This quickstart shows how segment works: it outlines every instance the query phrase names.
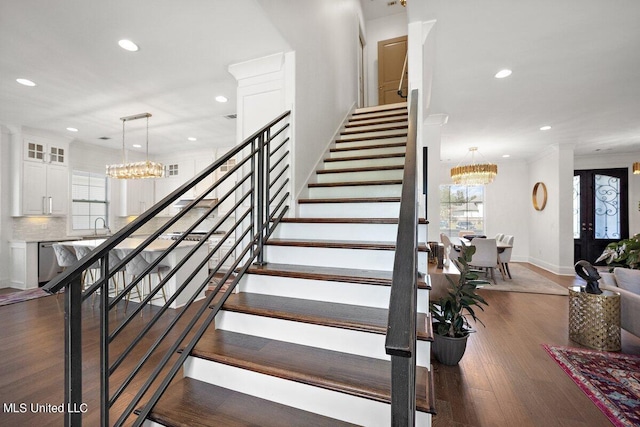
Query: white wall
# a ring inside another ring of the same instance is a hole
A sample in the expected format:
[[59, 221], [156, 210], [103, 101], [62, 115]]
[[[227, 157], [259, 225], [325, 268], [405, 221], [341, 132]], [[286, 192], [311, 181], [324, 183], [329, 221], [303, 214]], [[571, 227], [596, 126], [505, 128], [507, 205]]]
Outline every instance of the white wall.
[[267, 15], [295, 52], [295, 117], [294, 194], [299, 194], [306, 183], [307, 179], [345, 118], [357, 102], [359, 28], [362, 21], [361, 7], [357, 0], [310, 0], [293, 2], [285, 0], [257, 0]]
[[365, 37], [366, 41], [367, 73], [367, 105], [372, 106], [378, 105], [378, 42], [384, 40], [407, 35], [407, 16], [405, 12], [373, 20], [366, 21], [366, 33]]

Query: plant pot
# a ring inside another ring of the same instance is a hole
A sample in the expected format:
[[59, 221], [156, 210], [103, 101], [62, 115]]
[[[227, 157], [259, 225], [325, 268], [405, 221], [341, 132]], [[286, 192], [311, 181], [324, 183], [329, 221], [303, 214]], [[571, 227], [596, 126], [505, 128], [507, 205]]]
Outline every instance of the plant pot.
[[457, 365], [463, 356], [466, 349], [467, 340], [469, 335], [468, 334], [462, 337], [454, 338], [436, 334], [434, 334], [434, 341], [432, 344], [433, 353], [435, 357], [441, 364], [453, 366], [453, 365]]

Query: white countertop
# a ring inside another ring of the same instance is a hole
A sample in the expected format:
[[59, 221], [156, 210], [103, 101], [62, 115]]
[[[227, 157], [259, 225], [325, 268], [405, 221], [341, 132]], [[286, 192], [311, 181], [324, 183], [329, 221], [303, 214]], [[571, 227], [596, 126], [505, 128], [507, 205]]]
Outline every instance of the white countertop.
[[[146, 252], [162, 252], [172, 245], [176, 241], [167, 239], [156, 239], [149, 244], [144, 250]], [[107, 240], [105, 239], [94, 239], [88, 240], [65, 241], [64, 244], [74, 246], [83, 246], [95, 248]], [[138, 238], [128, 238], [116, 246], [117, 249], [135, 249], [143, 243], [146, 238], [140, 237]], [[186, 248], [194, 246], [199, 243], [196, 241], [181, 241], [177, 248]]]

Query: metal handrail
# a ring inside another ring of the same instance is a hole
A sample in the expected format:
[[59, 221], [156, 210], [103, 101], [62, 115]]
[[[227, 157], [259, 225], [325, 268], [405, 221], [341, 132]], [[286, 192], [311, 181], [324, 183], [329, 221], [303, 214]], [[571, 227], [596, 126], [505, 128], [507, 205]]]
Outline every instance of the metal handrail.
[[393, 426], [412, 426], [415, 422], [416, 342], [417, 338], [416, 327], [417, 305], [418, 249], [417, 231], [418, 227], [418, 176], [416, 147], [417, 143], [417, 113], [418, 91], [414, 89], [411, 93], [406, 151], [398, 228], [389, 307], [388, 324], [385, 345], [386, 353], [391, 356], [391, 417]]
[[406, 70], [408, 58], [408, 50], [405, 55], [404, 63], [401, 76], [400, 82], [398, 88], [397, 94], [402, 98], [406, 99], [409, 95], [403, 95], [402, 87]]
[[[272, 158], [287, 142], [291, 145], [287, 110], [156, 204], [43, 287], [48, 292], [55, 293], [65, 289], [65, 405], [79, 408], [83, 401], [82, 386], [82, 302], [95, 293], [100, 293], [100, 425], [142, 424], [220, 309], [221, 301], [209, 308], [225, 282], [231, 279], [231, 284], [220, 300], [225, 301], [254, 260], [262, 261], [264, 243], [287, 211], [291, 192], [287, 190], [290, 180], [285, 174], [289, 170], [289, 148], [273, 163]], [[161, 264], [189, 233], [202, 225], [206, 219], [233, 195], [237, 197], [232, 207], [206, 232], [201, 241], [191, 244], [187, 252], [152, 288], [146, 296], [138, 295], [139, 301], [131, 312], [110, 321], [110, 312], [117, 309], [120, 302], [131, 294], [148, 274]], [[183, 235], [156, 256], [137, 277], [124, 285], [124, 289], [115, 296], [109, 296], [109, 283], [132, 260], [161, 235], [179, 221], [192, 221]], [[196, 197], [181, 211], [158, 226], [134, 249], [113, 266], [109, 265], [109, 253], [208, 177], [217, 173], [222, 176]], [[191, 259], [196, 260], [181, 283], [176, 282], [175, 291], [139, 330], [133, 330], [133, 339], [114, 348], [114, 341], [151, 302]], [[186, 216], [210, 193], [241, 173], [244, 174], [210, 207], [195, 219]], [[134, 381], [150, 358], [160, 352], [162, 344], [164, 353], [160, 362], [142, 385]], [[96, 263], [100, 264], [100, 278], [82, 292], [81, 274]], [[221, 241], [202, 257], [192, 258], [197, 254], [204, 254], [202, 248], [223, 223], [229, 228]], [[118, 372], [118, 384], [110, 384], [113, 372], [124, 370], [124, 360], [133, 355], [133, 349], [145, 343], [142, 357], [127, 365], [127, 371]], [[212, 292], [206, 296], [195, 312], [189, 309], [218, 273], [223, 277]], [[220, 252], [226, 238], [236, 236], [235, 243], [211, 270], [207, 268], [213, 256]], [[82, 412], [65, 413], [65, 426], [82, 425]], [[223, 174], [218, 171], [232, 157], [241, 157], [234, 166]], [[170, 307], [180, 297], [187, 302], [181, 309], [171, 314]], [[225, 273], [220, 273], [233, 254], [236, 259]], [[123, 404], [120, 400], [126, 392], [135, 398]], [[155, 327], [154, 342], [149, 345], [148, 333]], [[184, 351], [177, 357], [177, 350], [182, 347]], [[170, 314], [168, 322], [159, 323]], [[232, 225], [228, 223], [232, 217], [236, 220]], [[271, 151], [271, 142], [278, 145]], [[275, 195], [271, 190], [278, 183]], [[119, 412], [114, 413], [116, 403]], [[179, 322], [188, 322], [186, 327]], [[116, 422], [110, 422], [112, 415]]]

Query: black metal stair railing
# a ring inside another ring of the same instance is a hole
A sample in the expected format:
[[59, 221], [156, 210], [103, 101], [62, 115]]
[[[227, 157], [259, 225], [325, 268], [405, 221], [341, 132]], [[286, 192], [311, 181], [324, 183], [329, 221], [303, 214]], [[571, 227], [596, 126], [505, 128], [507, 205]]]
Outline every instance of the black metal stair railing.
[[390, 298], [388, 324], [385, 345], [386, 353], [391, 356], [391, 420], [393, 426], [415, 426], [416, 394], [416, 318], [417, 314], [418, 246], [417, 232], [418, 228], [418, 176], [416, 147], [417, 141], [417, 113], [418, 91], [414, 89], [410, 94], [408, 130], [399, 219]]
[[[51, 293], [64, 291], [65, 311], [65, 407], [70, 408], [86, 408], [83, 384], [98, 378], [83, 378], [82, 321], [82, 302], [99, 293], [100, 326], [100, 425], [141, 425], [181, 368], [191, 351], [212, 323], [216, 315], [243, 275], [253, 262], [264, 263], [263, 244], [289, 208], [290, 112], [285, 112], [224, 155], [196, 176], [156, 204], [42, 288]], [[183, 227], [185, 232], [163, 250], [155, 252], [147, 267], [138, 275], [129, 279], [118, 293], [109, 293], [114, 278], [163, 235], [177, 226]], [[159, 216], [161, 212], [189, 193], [207, 177], [220, 177], [176, 215], [167, 219]], [[146, 276], [172, 257], [175, 265], [144, 294], [137, 291]], [[109, 265], [109, 254], [121, 245], [131, 243], [134, 233], [147, 235], [115, 265]], [[233, 206], [223, 215], [217, 217], [199, 242], [187, 242], [183, 239], [192, 231], [202, 229], [206, 219], [229, 205]], [[100, 277], [82, 291], [82, 273], [97, 263], [100, 267]], [[81, 426], [83, 418], [83, 410], [65, 412], [65, 426]], [[220, 196], [214, 205], [206, 209], [196, 208], [196, 204], [214, 191]], [[209, 249], [208, 239], [224, 228], [226, 232], [218, 244]], [[221, 250], [226, 240], [235, 237], [235, 243], [225, 253]], [[164, 290], [172, 289], [165, 302], [157, 303]], [[147, 322], [136, 322], [148, 309], [150, 318]], [[236, 165], [225, 172], [232, 158], [236, 159]], [[185, 254], [178, 260], [176, 249]], [[174, 308], [178, 301], [183, 302], [180, 308]]]

